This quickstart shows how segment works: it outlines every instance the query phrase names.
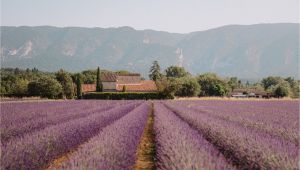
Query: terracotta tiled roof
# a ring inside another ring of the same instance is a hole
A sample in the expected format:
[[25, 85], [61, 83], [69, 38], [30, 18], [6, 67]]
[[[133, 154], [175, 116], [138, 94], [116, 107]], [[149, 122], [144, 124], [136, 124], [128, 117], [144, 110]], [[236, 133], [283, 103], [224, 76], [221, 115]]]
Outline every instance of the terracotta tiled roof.
[[[146, 81], [141, 81], [140, 84], [128, 84], [124, 85], [126, 86], [126, 91], [129, 92], [153, 92], [157, 91], [157, 87], [154, 81], [150, 80], [144, 80]], [[124, 84], [117, 84], [117, 91], [122, 91], [123, 89]]]
[[116, 82], [116, 78], [117, 78], [116, 74], [111, 72], [102, 72], [101, 75], [101, 81], [106, 82]]
[[139, 83], [141, 79], [140, 76], [140, 74], [136, 73], [118, 73], [118, 74], [111, 72], [102, 72], [101, 75], [101, 80], [104, 82], [115, 82], [127, 84], [128, 83]]
[[138, 73], [117, 73], [118, 76], [140, 76], [140, 74]]
[[137, 84], [141, 83], [141, 79], [140, 75], [117, 75], [117, 83], [120, 84]]
[[91, 92], [96, 91], [96, 84], [82, 84], [81, 86], [83, 94], [85, 92]]

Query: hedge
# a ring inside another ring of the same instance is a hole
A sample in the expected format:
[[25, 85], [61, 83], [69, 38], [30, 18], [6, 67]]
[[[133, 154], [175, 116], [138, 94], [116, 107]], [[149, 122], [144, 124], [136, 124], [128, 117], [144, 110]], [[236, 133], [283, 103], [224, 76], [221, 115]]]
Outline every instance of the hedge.
[[141, 93], [143, 92], [89, 92], [91, 93], [87, 93], [83, 94], [82, 98], [85, 99], [97, 99], [116, 100], [134, 100], [141, 99], [145, 100], [154, 99], [166, 99], [167, 97], [161, 93], [155, 92]]

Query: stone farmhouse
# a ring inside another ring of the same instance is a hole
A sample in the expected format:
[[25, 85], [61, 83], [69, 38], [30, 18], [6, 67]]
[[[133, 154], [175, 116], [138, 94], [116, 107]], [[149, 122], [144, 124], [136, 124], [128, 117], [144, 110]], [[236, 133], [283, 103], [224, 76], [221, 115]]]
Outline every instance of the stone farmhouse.
[[[143, 80], [141, 79], [141, 75], [137, 73], [117, 73], [107, 72], [103, 72], [101, 73], [101, 77], [103, 88], [103, 92], [122, 92], [123, 90], [123, 86], [126, 86], [126, 92], [158, 92], [157, 87], [154, 81], [150, 80]], [[82, 84], [82, 91], [83, 93], [96, 91], [96, 84]]]
[[236, 88], [238, 89], [234, 89], [230, 94], [231, 97], [238, 98], [268, 98], [273, 97], [272, 94], [270, 94], [264, 91], [253, 88]]

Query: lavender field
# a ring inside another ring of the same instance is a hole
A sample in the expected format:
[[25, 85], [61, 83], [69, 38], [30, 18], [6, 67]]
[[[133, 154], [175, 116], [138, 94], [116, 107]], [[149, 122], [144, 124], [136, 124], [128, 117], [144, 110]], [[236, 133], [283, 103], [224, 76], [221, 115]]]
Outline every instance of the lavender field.
[[71, 101], [18, 102], [1, 102], [1, 169], [135, 169], [229, 169], [299, 169], [300, 158], [299, 153], [300, 145], [299, 122], [299, 102], [290, 100], [228, 100], [156, 101], [128, 100], [120, 101], [98, 100], [76, 100]]

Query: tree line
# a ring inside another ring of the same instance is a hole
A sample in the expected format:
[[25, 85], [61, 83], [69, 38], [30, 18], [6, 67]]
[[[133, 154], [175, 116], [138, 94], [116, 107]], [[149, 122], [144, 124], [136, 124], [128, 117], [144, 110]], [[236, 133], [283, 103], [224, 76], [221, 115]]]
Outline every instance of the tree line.
[[[85, 70], [81, 72], [77, 73], [73, 73], [67, 72], [62, 69], [56, 72], [44, 72], [39, 70], [35, 68], [31, 69], [7, 68], [0, 68], [1, 78], [0, 95], [3, 96], [16, 97], [35, 96], [39, 96], [43, 98], [57, 99], [64, 98], [69, 99], [78, 98], [82, 98], [81, 84], [96, 84], [96, 91], [102, 91], [101, 72], [99, 67], [94, 70]], [[130, 73], [124, 70], [119, 70], [121, 71], [116, 71], [116, 73]], [[101, 70], [104, 72], [110, 72], [107, 70]]]
[[154, 61], [151, 66], [149, 74], [149, 78], [155, 81], [159, 89], [159, 91], [171, 97], [177, 96], [184, 97], [188, 97], [197, 96], [201, 97], [206, 96], [228, 96], [233, 90], [238, 88], [249, 89], [254, 89], [265, 92], [275, 97], [286, 97], [299, 98], [300, 86], [300, 81], [290, 77], [285, 78], [276, 76], [271, 76], [264, 78], [259, 82], [251, 84], [248, 82], [244, 83], [236, 77], [223, 78], [214, 73], [205, 73], [194, 76], [187, 72], [184, 67], [172, 66], [168, 67], [162, 72], [158, 61]]
[[[243, 83], [236, 77], [223, 78], [214, 73], [205, 73], [194, 76], [189, 73], [183, 67], [171, 66], [162, 71], [158, 62], [154, 61], [150, 69], [149, 78], [155, 81], [159, 91], [161, 93], [169, 98], [173, 98], [175, 96], [185, 97], [200, 96], [228, 96], [233, 89], [240, 88], [253, 88], [273, 94], [276, 97], [283, 97], [287, 96], [295, 98], [299, 97], [300, 82], [291, 77], [286, 78], [270, 76], [263, 79], [259, 82], [253, 84], [247, 83]], [[77, 73], [71, 73], [61, 69], [56, 72], [44, 72], [35, 68], [31, 69], [7, 68], [3, 68], [0, 70], [1, 74], [1, 81], [0, 92], [1, 96], [21, 97], [28, 96], [39, 96], [45, 98], [49, 98], [53, 99], [64, 98], [70, 99], [75, 98], [81, 98], [81, 84], [96, 84], [96, 91], [102, 91], [101, 72], [108, 72], [108, 70], [103, 70], [97, 69], [91, 70], [87, 70]], [[130, 73], [124, 69], [119, 71], [115, 73]], [[127, 91], [125, 85], [123, 91]]]

